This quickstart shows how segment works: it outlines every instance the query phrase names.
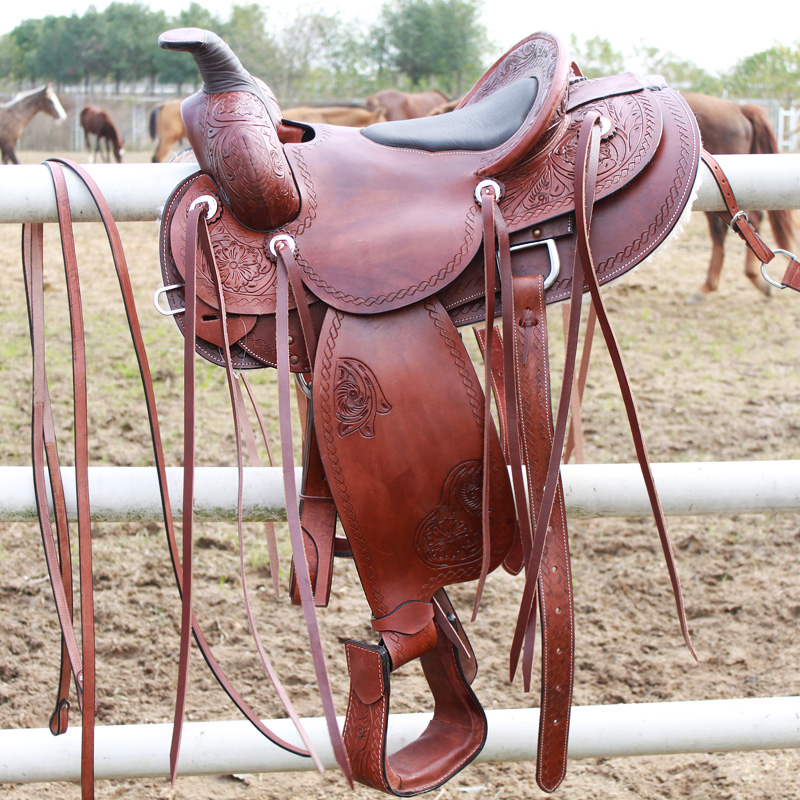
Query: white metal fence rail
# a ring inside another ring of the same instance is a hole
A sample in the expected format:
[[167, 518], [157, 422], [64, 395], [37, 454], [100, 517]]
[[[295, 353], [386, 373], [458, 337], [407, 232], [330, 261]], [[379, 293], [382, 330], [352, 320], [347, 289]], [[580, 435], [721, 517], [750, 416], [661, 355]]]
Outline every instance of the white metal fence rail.
[[[786, 748], [800, 748], [800, 697], [575, 707], [570, 736], [570, 758]], [[800, 511], [800, 461], [654, 465], [654, 472], [667, 514], [758, 513]], [[178, 773], [183, 774], [295, 771], [309, 768], [309, 763], [270, 744], [245, 721], [186, 724]], [[80, 773], [80, 729], [73, 727], [65, 736], [53, 737], [47, 729], [0, 731], [0, 782], [77, 780]], [[172, 188], [195, 169], [191, 164], [127, 164], [88, 166], [119, 221], [155, 221]], [[564, 465], [563, 472], [569, 513], [586, 516], [624, 516], [648, 513], [644, 487], [636, 465]], [[169, 725], [100, 726], [97, 730], [96, 777], [117, 778], [168, 776]], [[760, 156], [718, 156], [742, 207], [765, 209], [800, 208], [800, 155]], [[150, 468], [92, 468], [91, 472], [93, 509], [98, 519], [157, 518], [160, 514], [155, 478]], [[0, 223], [49, 222], [57, 220], [50, 176], [44, 166], [0, 167]], [[488, 711], [489, 735], [481, 761], [534, 760], [538, 709]], [[281, 478], [271, 469], [250, 470], [245, 491], [246, 516], [277, 519], [284, 514]], [[30, 471], [24, 467], [0, 467], [0, 519], [31, 519], [34, 513]], [[235, 503], [235, 469], [200, 469], [199, 478], [215, 490], [196, 494], [209, 499], [198, 515], [231, 517]], [[391, 750], [416, 737], [428, 714], [393, 715], [390, 725]], [[724, 208], [716, 185], [705, 167], [701, 167], [694, 210], [710, 211]], [[75, 221], [97, 221], [96, 209], [84, 187], [68, 174]], [[324, 760], [333, 764], [322, 720], [309, 720], [307, 727]], [[171, 496], [179, 499], [180, 470], [170, 470]], [[284, 721], [269, 723], [278, 731]], [[119, 502], [121, 484], [126, 490]]]

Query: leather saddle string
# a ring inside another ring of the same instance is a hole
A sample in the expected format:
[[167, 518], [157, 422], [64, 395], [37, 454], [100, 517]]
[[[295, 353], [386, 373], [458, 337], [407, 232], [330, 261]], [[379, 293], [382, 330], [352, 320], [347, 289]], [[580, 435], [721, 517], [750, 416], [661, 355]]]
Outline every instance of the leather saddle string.
[[[281, 456], [288, 525], [294, 558], [295, 576], [308, 633], [312, 659], [335, 759], [348, 782], [353, 787], [353, 776], [338, 724], [321, 641], [297, 501], [297, 488], [294, 467], [293, 437], [291, 419], [291, 397], [289, 359], [289, 284], [292, 270], [296, 265], [289, 245], [285, 241], [277, 243], [276, 358], [278, 366], [278, 389]], [[311, 333], [303, 326], [307, 344]], [[302, 302], [297, 296], [295, 302]]]
[[[671, 583], [679, 624], [685, 643], [693, 658], [697, 658], [689, 633], [679, 576], [665, 518], [656, 487], [635, 401], [620, 348], [613, 331], [602, 297], [590, 246], [590, 233], [594, 191], [594, 182], [586, 185], [586, 192], [577, 199], [576, 206], [579, 211], [577, 218], [579, 232], [578, 245], [586, 266], [586, 277], [599, 324], [613, 365], [625, 407], [634, 446], [644, 481]], [[594, 138], [599, 141], [599, 134], [593, 126]]]
[[[173, 521], [166, 475], [166, 467], [152, 378], [132, 287], [120, 235], [109, 206], [96, 183], [80, 165], [67, 159], [54, 158], [49, 160], [58, 163], [72, 170], [85, 185], [97, 207], [106, 231], [119, 284], [133, 345], [139, 366], [149, 423], [162, 504], [168, 547], [179, 592], [183, 594], [182, 566]], [[234, 703], [253, 726], [263, 735], [283, 748], [300, 755], [307, 755], [306, 751], [279, 739], [264, 724], [231, 683], [217, 661], [203, 633], [198, 619], [192, 614], [192, 631], [199, 648], [213, 675]]]
[[241, 433], [246, 415], [240, 388], [235, 376], [230, 355], [231, 346], [228, 335], [227, 314], [221, 276], [219, 271], [211, 242], [205, 215], [203, 216], [200, 223], [200, 244], [214, 280], [215, 290], [220, 312], [220, 322], [225, 366], [234, 422], [237, 456], [238, 485], [237, 506], [237, 526], [239, 539], [240, 569], [245, 605], [252, 636], [263, 665], [287, 713], [294, 724], [318, 770], [323, 771], [322, 764], [304, 727], [267, 655], [257, 630], [248, 592], [244, 560], [243, 521], [243, 485], [244, 481]]
[[[482, 531], [482, 550], [481, 567], [473, 604], [472, 621], [475, 621], [480, 601], [490, 567], [491, 546], [490, 513], [491, 488], [490, 483], [490, 455], [491, 431], [493, 424], [491, 405], [492, 351], [489, 347], [484, 355], [484, 399], [483, 440], [482, 507], [481, 527]], [[486, 338], [490, 337], [495, 313], [495, 276], [497, 264], [495, 209], [498, 199], [493, 188], [485, 187], [481, 194], [481, 206], [483, 237], [486, 315]]]
[[[572, 400], [572, 408], [566, 445], [563, 459], [564, 463], [568, 462], [574, 451], [577, 463], [583, 463], [584, 457], [583, 449], [582, 408], [582, 403], [588, 376], [591, 352], [596, 324], [596, 313], [591, 302], [588, 306], [588, 314], [576, 387], [577, 391], [573, 391]], [[568, 315], [565, 314], [565, 334], [569, 326]], [[565, 310], [570, 307], [564, 305]]]
[[[241, 385], [244, 385], [259, 426], [267, 452], [269, 464], [273, 466], [272, 457], [268, 438], [261, 413], [250, 386], [245, 377], [240, 371], [234, 374], [237, 379], [233, 385], [239, 410], [239, 415], [248, 452], [251, 466], [260, 467], [261, 461], [257, 448], [255, 434], [247, 412]], [[266, 520], [264, 524], [264, 529], [271, 569], [274, 595], [276, 599], [280, 597], [279, 558], [274, 522]]]
[[[193, 545], [192, 541], [194, 504], [195, 412], [194, 392], [195, 388], [195, 365], [194, 354], [196, 335], [196, 268], [185, 272], [184, 303], [184, 378], [183, 459], [182, 562], [181, 624], [179, 642], [179, 658], [172, 738], [170, 752], [170, 777], [173, 787], [176, 779], [185, 710], [192, 622], [192, 596], [193, 584], [192, 559]], [[186, 249], [187, 265], [195, 265], [197, 258], [197, 236], [187, 236]], [[198, 217], [206, 211], [202, 205], [189, 210], [187, 230], [194, 230], [198, 224]]]
[[[495, 210], [501, 285], [503, 299], [501, 313], [503, 366], [503, 403], [505, 407], [505, 424], [501, 426], [504, 430], [507, 447], [507, 455], [517, 516], [518, 532], [523, 562], [528, 560], [532, 544], [532, 522], [531, 511], [526, 501], [526, 481], [523, 471], [523, 460], [517, 386], [513, 347], [509, 346], [515, 339], [514, 300], [513, 280], [508, 232], [500, 210], [496, 206]], [[488, 333], [486, 339], [490, 341]]]
[[[33, 374], [32, 387], [32, 459], [34, 490], [47, 567], [61, 630], [61, 667], [55, 709], [49, 723], [53, 735], [65, 733], [68, 727], [70, 670], [75, 677], [79, 708], [82, 708], [82, 686], [78, 678], [82, 670], [81, 656], [73, 621], [72, 567], [68, 520], [46, 370], [43, 277], [43, 224], [23, 225], [22, 257], [32, 349]], [[52, 491], [56, 536], [50, 516], [45, 472], [45, 457]]]
[[81, 642], [83, 670], [76, 679], [83, 692], [81, 744], [81, 793], [84, 800], [94, 797], [94, 733], [96, 710], [96, 682], [95, 641], [91, 527], [88, 473], [88, 411], [85, 344], [80, 287], [68, 195], [63, 169], [59, 163], [46, 162], [54, 184], [67, 286], [72, 339], [73, 385], [73, 412], [79, 551]]
[[[689, 635], [680, 583], [665, 520], [658, 496], [636, 408], [621, 353], [610, 325], [600, 291], [590, 245], [590, 230], [599, 155], [600, 133], [597, 126], [598, 114], [594, 112], [584, 118], [579, 135], [577, 153], [575, 196], [576, 218], [578, 238], [571, 303], [568, 351], [576, 347], [580, 309], [577, 287], [587, 282], [600, 326], [613, 364], [623, 398], [635, 448], [649, 498], [671, 582], [682, 635], [692, 657], [697, 658]], [[561, 450], [563, 446], [574, 368], [574, 355], [568, 376], [566, 368], [555, 429], [554, 449], [543, 501], [544, 513], [537, 526], [535, 542], [543, 542], [546, 534], [546, 521], [554, 499]], [[512, 647], [513, 667], [528, 626], [525, 616], [530, 614], [529, 597], [533, 587], [527, 584], [539, 573], [540, 557], [535, 546], [527, 578], [523, 600]]]
[[[215, 283], [220, 307], [220, 318], [226, 369], [236, 431], [238, 474], [239, 472], [237, 511], [241, 554], [242, 536], [242, 505], [243, 463], [240, 432], [240, 413], [242, 406], [237, 395], [234, 376], [229, 355], [230, 347], [227, 335], [227, 320], [220, 276], [216, 264], [206, 221], [206, 205], [200, 204], [189, 212], [186, 249], [187, 266], [186, 275], [186, 313], [184, 333], [185, 337], [184, 482], [182, 613], [181, 638], [178, 685], [170, 759], [171, 777], [174, 783], [181, 738], [188, 670], [189, 636], [197, 623], [191, 608], [191, 583], [194, 453], [194, 346], [196, 335], [196, 273], [201, 252]], [[253, 637], [264, 667], [287, 713], [292, 720], [307, 749], [303, 749], [289, 743], [268, 729], [259, 721], [258, 729], [275, 744], [299, 755], [311, 755], [318, 770], [322, 771], [322, 765], [300, 720], [268, 659], [257, 633], [245, 581], [243, 585], [245, 603]], [[207, 652], [202, 652], [219, 681], [218, 667], [208, 659]]]

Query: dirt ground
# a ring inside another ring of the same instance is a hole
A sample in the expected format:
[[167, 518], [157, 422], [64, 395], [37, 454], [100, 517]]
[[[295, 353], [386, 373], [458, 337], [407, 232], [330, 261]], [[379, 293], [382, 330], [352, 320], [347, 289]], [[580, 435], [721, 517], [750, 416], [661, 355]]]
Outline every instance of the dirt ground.
[[[797, 695], [800, 676], [800, 513], [672, 517], [670, 521], [698, 663], [683, 646], [654, 525], [645, 518], [571, 520], [577, 641], [575, 705], [585, 705]], [[720, 292], [699, 305], [685, 300], [702, 282], [710, 249], [703, 216], [695, 213], [678, 243], [607, 290], [608, 307], [624, 351], [653, 462], [742, 461], [800, 458], [799, 296], [786, 290], [763, 298], [742, 276], [743, 247], [731, 237]], [[99, 725], [172, 721], [178, 647], [179, 605], [161, 523], [96, 523], [93, 544], [97, 617]], [[43, 728], [50, 715], [57, 677], [59, 633], [37, 525], [33, 522], [0, 522], [0, 728]], [[785, 750], [574, 760], [556, 797], [571, 800], [639, 798], [760, 800], [798, 797], [800, 750]], [[95, 465], [148, 465], [152, 459], [135, 364], [101, 227], [86, 223], [77, 229], [90, 354], [91, 458]], [[195, 571], [198, 616], [220, 661], [263, 718], [280, 712], [257, 661], [243, 610], [235, 528], [227, 523], [201, 524]], [[30, 358], [19, 255], [19, 226], [0, 226], [0, 377], [8, 398], [0, 407], [1, 465], [29, 465]], [[168, 464], [181, 464], [181, 338], [173, 323], [153, 311], [151, 293], [160, 283], [156, 223], [127, 223], [121, 226], [157, 387]], [[167, 778], [97, 782], [98, 798], [223, 798], [251, 800], [378, 797], [363, 787], [350, 792], [335, 771], [179, 778], [173, 792]], [[262, 636], [303, 717], [319, 715], [298, 609], [269, 597], [270, 569], [260, 528], [247, 526], [247, 569]], [[498, 572], [489, 581], [478, 619], [467, 627], [481, 666], [474, 690], [487, 710], [537, 705], [538, 698], [507, 682], [507, 654], [520, 588], [517, 580]], [[604, 346], [596, 343], [584, 406], [587, 462], [624, 463], [635, 460], [621, 403]], [[337, 563], [332, 606], [320, 613], [339, 714], [345, 711], [347, 685], [342, 640], [369, 637], [366, 606], [351, 566]], [[65, 341], [64, 287], [55, 231], [47, 228], [51, 379], [65, 462], [70, 462], [69, 368]], [[539, 797], [531, 763], [473, 764], [431, 797], [494, 800]], [[202, 404], [201, 465], [235, 463], [223, 371], [199, 365]], [[237, 719], [237, 712], [194, 652], [187, 708], [188, 720]], [[394, 681], [393, 711], [424, 711], [425, 696], [415, 668]], [[2, 798], [78, 798], [77, 784], [2, 784]], [[269, 416], [274, 417], [274, 374], [265, 372], [252, 377]], [[561, 369], [560, 310], [550, 315], [554, 375]], [[463, 618], [468, 618], [473, 586], [451, 593]], [[288, 558], [280, 572], [285, 588]]]

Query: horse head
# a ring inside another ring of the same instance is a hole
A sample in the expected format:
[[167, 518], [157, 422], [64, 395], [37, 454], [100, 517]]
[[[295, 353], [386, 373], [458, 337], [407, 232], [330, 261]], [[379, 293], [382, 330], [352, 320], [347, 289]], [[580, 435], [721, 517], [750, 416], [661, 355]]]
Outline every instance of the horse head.
[[202, 89], [182, 102], [181, 112], [187, 136], [200, 166], [215, 179], [223, 199], [239, 222], [254, 230], [271, 230], [287, 223], [296, 217], [300, 209], [300, 196], [280, 138], [281, 112], [275, 97], [265, 84], [249, 74], [227, 44], [212, 32], [196, 28], [182, 28], [163, 33], [159, 38], [160, 47], [169, 50], [189, 52], [194, 58], [203, 79]]
[[66, 119], [67, 115], [52, 86], [51, 83], [47, 83], [43, 91], [43, 99], [44, 103], [41, 110], [48, 114], [59, 122]]

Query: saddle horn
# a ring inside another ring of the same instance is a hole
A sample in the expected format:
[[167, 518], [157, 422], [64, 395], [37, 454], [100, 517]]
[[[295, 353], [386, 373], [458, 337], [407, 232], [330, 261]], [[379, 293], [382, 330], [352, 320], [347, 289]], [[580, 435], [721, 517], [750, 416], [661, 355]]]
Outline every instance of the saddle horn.
[[182, 102], [181, 112], [188, 139], [202, 170], [210, 174], [216, 182], [223, 200], [238, 220], [247, 227], [259, 231], [273, 230], [293, 220], [300, 211], [300, 195], [278, 134], [280, 108], [274, 96], [267, 86], [250, 75], [227, 44], [212, 32], [197, 28], [181, 28], [165, 32], [158, 38], [162, 49], [187, 52], [193, 56], [203, 80], [202, 89]]

